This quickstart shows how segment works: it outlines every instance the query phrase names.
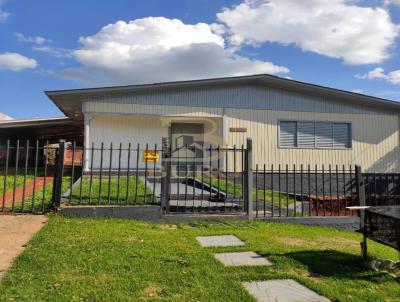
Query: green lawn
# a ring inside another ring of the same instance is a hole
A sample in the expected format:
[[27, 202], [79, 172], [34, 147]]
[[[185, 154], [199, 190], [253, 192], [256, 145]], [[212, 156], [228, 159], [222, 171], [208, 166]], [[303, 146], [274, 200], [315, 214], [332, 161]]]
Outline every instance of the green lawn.
[[[284, 193], [279, 194], [278, 192], [269, 190], [263, 190], [261, 189], [257, 190], [253, 187], [253, 201], [264, 202], [264, 201], [273, 203], [275, 205], [279, 205], [279, 200], [283, 207], [293, 204], [295, 200], [291, 197]], [[243, 188], [242, 184], [238, 183], [234, 186], [234, 182], [229, 180], [227, 181], [224, 179], [220, 179], [219, 184], [220, 191], [225, 192], [229, 194], [238, 196], [242, 196], [242, 192]], [[216, 188], [218, 188], [218, 178], [211, 178], [211, 185]], [[203, 180], [206, 184], [210, 184], [210, 178], [203, 178]]]
[[[20, 167], [19, 169], [18, 167], [16, 178], [15, 175], [15, 168], [9, 169], [6, 180], [6, 192], [8, 192], [13, 191], [14, 185], [14, 178], [15, 180], [16, 187], [22, 186], [24, 182], [24, 180], [25, 168]], [[0, 173], [1, 173], [0, 178], [0, 196], [1, 198], [4, 191], [4, 180], [5, 178], [4, 171], [3, 169]], [[26, 174], [26, 183], [34, 178], [34, 170], [29, 168]], [[37, 176], [43, 175], [43, 173], [42, 172], [38, 170]]]
[[[45, 188], [41, 187], [40, 189], [35, 191], [35, 196], [33, 196], [31, 190], [26, 190], [26, 196], [23, 203], [20, 199], [15, 201], [14, 207], [14, 211], [19, 212], [28, 212], [32, 210], [36, 211], [40, 211], [43, 209], [48, 209], [51, 203], [52, 193], [52, 184], [47, 184]], [[6, 180], [6, 192], [13, 192], [14, 188], [14, 178], [15, 180], [16, 188], [22, 188], [24, 183], [24, 179], [25, 169], [20, 167], [15, 178], [15, 170], [11, 169], [8, 174]], [[2, 201], [4, 189], [4, 178], [5, 180], [4, 170], [0, 176], [0, 206], [2, 206]], [[25, 178], [26, 184], [34, 179], [34, 169], [30, 168], [27, 171]], [[63, 188], [66, 189], [67, 185], [70, 181], [70, 177], [66, 176], [63, 181]], [[36, 176], [40, 177], [44, 175], [42, 168], [38, 168]], [[8, 204], [5, 207], [6, 211], [11, 210], [12, 205]]]
[[[0, 301], [194, 301], [254, 301], [241, 286], [241, 281], [292, 278], [334, 301], [364, 302], [397, 301], [400, 296], [400, 282], [386, 273], [372, 271], [363, 266], [360, 255], [359, 242], [361, 238], [359, 234], [332, 229], [261, 222], [207, 222], [188, 224], [153, 224], [129, 220], [81, 218], [68, 218], [50, 215], [49, 223], [30, 243], [0, 284]], [[266, 257], [275, 264], [269, 267], [225, 267], [213, 257], [214, 252], [252, 250]], [[223, 248], [201, 248], [194, 238], [199, 235], [212, 235], [233, 234], [245, 241], [246, 246]], [[396, 258], [395, 251], [378, 244], [370, 242], [370, 256], [381, 258]]]
[[[33, 195], [26, 197], [23, 203], [20, 201], [15, 203], [14, 210], [16, 212], [40, 212], [48, 210], [51, 206], [52, 200], [52, 194], [53, 184], [51, 183], [44, 186], [46, 187], [40, 189], [35, 192], [34, 198]], [[68, 189], [70, 182], [71, 176], [63, 176], [62, 190], [65, 191]], [[10, 210], [11, 206], [6, 207]]]
[[[145, 204], [153, 203], [154, 196], [152, 190], [152, 184], [147, 183], [147, 187], [145, 190], [145, 184], [141, 179], [134, 176], [129, 176], [129, 188], [128, 185], [128, 177], [124, 176], [120, 177], [119, 186], [119, 194], [118, 191], [118, 179], [115, 175], [111, 177], [110, 186], [109, 185], [109, 178], [106, 176], [102, 178], [101, 183], [99, 177], [92, 177], [92, 191], [90, 192], [90, 176], [83, 176], [82, 183], [78, 179], [77, 184], [73, 189], [71, 204], [76, 204], [80, 203], [85, 204], [99, 204], [99, 195], [101, 199], [100, 204]], [[127, 189], [128, 191], [128, 199], [126, 199], [127, 195]], [[79, 197], [82, 192], [82, 198]], [[100, 188], [100, 182], [101, 184], [101, 191]], [[90, 194], [92, 197], [90, 200]], [[137, 191], [136, 188], [136, 183], [137, 185]]]

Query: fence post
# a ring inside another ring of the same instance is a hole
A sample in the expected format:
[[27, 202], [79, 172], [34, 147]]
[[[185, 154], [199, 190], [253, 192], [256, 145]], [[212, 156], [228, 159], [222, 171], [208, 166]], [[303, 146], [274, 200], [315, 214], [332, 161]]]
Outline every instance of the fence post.
[[[365, 196], [365, 192], [364, 179], [362, 173], [361, 167], [357, 165], [355, 167], [356, 187], [356, 191], [358, 203], [359, 206], [366, 206]], [[364, 209], [360, 209], [360, 229], [363, 234], [363, 240], [361, 244], [362, 255], [365, 261], [367, 258], [367, 240], [365, 226], [365, 211]]]
[[253, 180], [252, 159], [252, 140], [251, 138], [247, 138], [247, 149], [245, 155], [245, 182], [244, 186], [245, 194], [245, 209], [247, 213], [249, 221], [253, 219], [253, 202], [252, 198]]
[[56, 152], [55, 169], [53, 179], [52, 203], [52, 208], [54, 209], [60, 206], [62, 191], [62, 179], [64, 167], [65, 140], [60, 140], [59, 142], [59, 146]]
[[162, 164], [161, 171], [161, 209], [164, 214], [167, 210], [167, 201], [169, 194], [169, 187], [170, 171], [169, 164], [170, 160], [169, 151], [169, 147], [168, 138], [164, 137], [162, 139], [162, 161], [161, 166]]

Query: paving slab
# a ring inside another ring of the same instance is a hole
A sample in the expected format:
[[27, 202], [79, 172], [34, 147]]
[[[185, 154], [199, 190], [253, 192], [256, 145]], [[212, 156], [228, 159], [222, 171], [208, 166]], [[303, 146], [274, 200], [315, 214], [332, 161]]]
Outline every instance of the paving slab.
[[222, 262], [225, 266], [262, 266], [273, 265], [270, 261], [254, 252], [250, 251], [251, 252], [243, 252], [223, 253], [219, 253], [214, 255], [216, 259], [217, 259]]
[[223, 235], [221, 236], [202, 236], [196, 237], [197, 241], [199, 242], [201, 246], [206, 247], [216, 247], [237, 246], [243, 246], [245, 243], [235, 236], [233, 235]]
[[302, 285], [296, 281], [291, 279], [285, 279], [283, 280], [272, 280], [266, 281], [248, 282], [244, 282], [243, 285], [251, 295], [253, 295], [258, 302], [329, 302], [330, 300], [324, 297], [319, 295], [313, 291]]

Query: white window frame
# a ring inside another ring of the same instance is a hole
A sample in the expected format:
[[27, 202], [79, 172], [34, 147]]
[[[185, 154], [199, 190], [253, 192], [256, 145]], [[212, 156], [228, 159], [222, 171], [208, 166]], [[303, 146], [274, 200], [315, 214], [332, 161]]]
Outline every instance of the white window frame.
[[[304, 149], [315, 150], [313, 149], [322, 150], [352, 150], [353, 148], [353, 127], [352, 122], [346, 121], [332, 121], [310, 120], [300, 120], [282, 119], [278, 119], [277, 124], [277, 144], [279, 149]], [[316, 139], [315, 124], [320, 122], [322, 123], [343, 124], [347, 124], [351, 127], [349, 132], [350, 136], [350, 146], [348, 147], [318, 147], [315, 145]], [[300, 122], [310, 122], [314, 123], [314, 147], [299, 147], [298, 144], [298, 128], [297, 123], [299, 123]], [[280, 126], [281, 122], [295, 122], [296, 124], [296, 140], [297, 146], [293, 147], [281, 146], [280, 141]]]

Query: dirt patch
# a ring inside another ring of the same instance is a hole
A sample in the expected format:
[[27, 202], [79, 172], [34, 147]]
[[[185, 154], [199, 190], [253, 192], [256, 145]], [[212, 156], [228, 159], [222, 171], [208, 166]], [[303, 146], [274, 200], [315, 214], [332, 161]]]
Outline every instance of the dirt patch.
[[161, 224], [160, 227], [160, 229], [169, 230], [177, 230], [178, 228], [178, 226], [174, 224]]
[[148, 286], [148, 287], [144, 289], [144, 293], [146, 296], [147, 297], [154, 298], [160, 296], [161, 292], [162, 294], [163, 289], [160, 285], [153, 283]]
[[23, 251], [34, 234], [42, 228], [47, 221], [47, 217], [42, 215], [0, 215], [0, 232], [1, 236], [0, 243], [0, 280], [4, 275], [6, 270], [10, 268], [14, 259]]
[[286, 245], [295, 246], [303, 246], [308, 244], [308, 241], [302, 239], [287, 237], [276, 237], [275, 240]]
[[291, 246], [309, 246], [325, 248], [336, 248], [342, 246], [350, 246], [355, 248], [359, 247], [359, 241], [353, 239], [345, 238], [332, 237], [326, 238], [322, 237], [309, 240], [302, 239], [290, 237], [275, 237], [274, 239], [279, 242]]

